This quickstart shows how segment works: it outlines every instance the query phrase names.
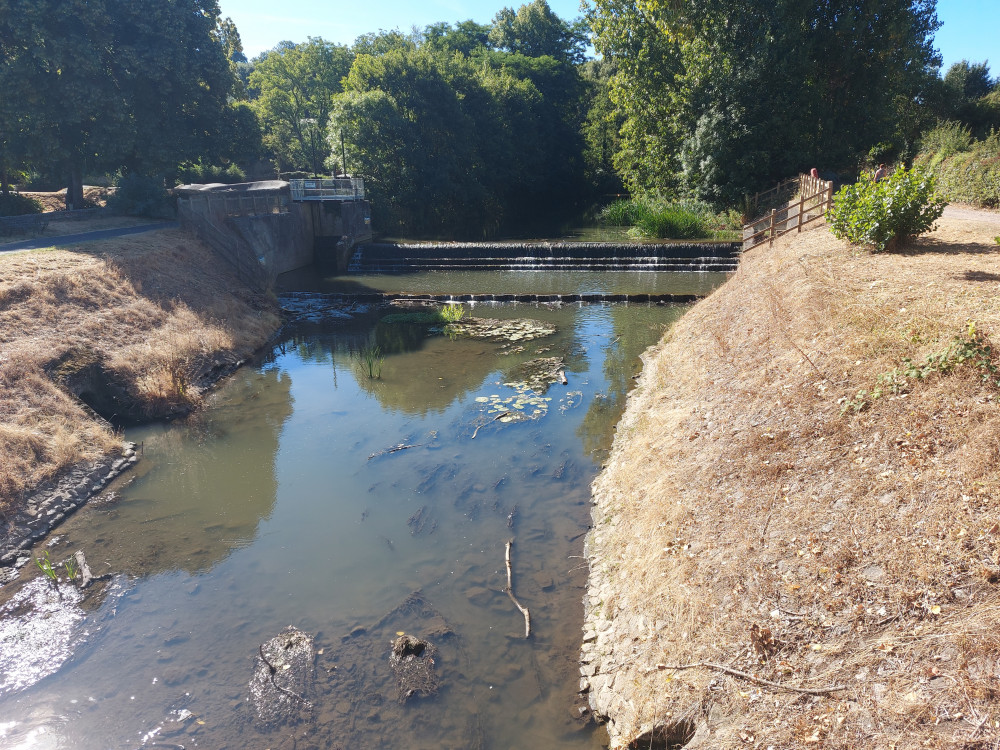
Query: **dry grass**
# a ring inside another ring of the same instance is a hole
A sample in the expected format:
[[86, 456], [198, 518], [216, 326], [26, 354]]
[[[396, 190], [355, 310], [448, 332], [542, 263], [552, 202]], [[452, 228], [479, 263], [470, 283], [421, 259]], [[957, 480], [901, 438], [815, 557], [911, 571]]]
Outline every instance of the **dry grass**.
[[[45, 212], [65, 210], [66, 192], [68, 191], [64, 188], [59, 191], [51, 192], [23, 192], [22, 194], [35, 199], [41, 204]], [[95, 206], [104, 206], [111, 191], [107, 188], [92, 186], [84, 186], [84, 200]]]
[[94, 365], [118, 388], [133, 412], [152, 417], [179, 412], [198, 404], [202, 393], [199, 378], [215, 366], [245, 357], [264, 343], [278, 325], [271, 303], [244, 291], [237, 279], [200, 243], [176, 229], [160, 231], [62, 250], [49, 250], [0, 256], [0, 510], [15, 504], [24, 494], [77, 462], [107, 453], [120, 443], [111, 430], [55, 381], [68, 382], [84, 365]]
[[[647, 366], [617, 437], [611, 461], [597, 481], [592, 567], [616, 592], [600, 605], [600, 617], [614, 624], [615, 637], [606, 657], [615, 669], [613, 739], [624, 746], [652, 724], [693, 717], [712, 731], [701, 748], [992, 748], [1000, 746], [1000, 462], [1000, 387], [983, 383], [971, 366], [908, 384], [909, 393], [884, 396], [859, 413], [841, 414], [842, 406], [903, 363], [945, 350], [971, 319], [1000, 345], [1000, 251], [996, 215], [979, 214], [975, 220], [944, 217], [939, 231], [896, 254], [868, 255], [834, 239], [824, 227], [749, 252], [735, 278], [685, 316], [656, 350], [647, 355]], [[728, 665], [773, 681], [812, 688], [846, 684], [847, 688], [821, 698], [773, 690], [706, 668], [677, 671], [655, 666], [706, 661]]]

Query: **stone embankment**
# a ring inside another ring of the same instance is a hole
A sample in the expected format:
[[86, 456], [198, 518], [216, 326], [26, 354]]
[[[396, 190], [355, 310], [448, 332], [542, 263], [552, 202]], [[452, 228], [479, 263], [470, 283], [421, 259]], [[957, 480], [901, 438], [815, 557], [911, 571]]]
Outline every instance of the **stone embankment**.
[[15, 576], [15, 571], [30, 560], [29, 550], [39, 540], [45, 537], [50, 531], [104, 488], [121, 473], [138, 461], [139, 457], [134, 443], [125, 443], [120, 455], [108, 457], [100, 461], [79, 465], [53, 485], [36, 491], [19, 511], [13, 514], [0, 532], [0, 586]]

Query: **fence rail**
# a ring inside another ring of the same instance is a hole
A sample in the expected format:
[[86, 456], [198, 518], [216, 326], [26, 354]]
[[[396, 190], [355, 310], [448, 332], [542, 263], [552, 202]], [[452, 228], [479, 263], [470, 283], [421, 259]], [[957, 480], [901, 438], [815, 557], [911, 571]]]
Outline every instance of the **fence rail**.
[[784, 234], [794, 231], [799, 232], [825, 216], [832, 204], [833, 183], [801, 173], [798, 177], [781, 183], [778, 187], [759, 195], [758, 199], [762, 196], [772, 193], [778, 194], [793, 187], [792, 195], [798, 195], [797, 201], [793, 198], [781, 209], [773, 209], [768, 213], [743, 226], [743, 251], [748, 250], [765, 242], [773, 243], [774, 239]]
[[296, 179], [289, 182], [292, 200], [297, 201], [324, 200], [363, 200], [365, 196], [364, 182], [362, 178], [336, 178], [332, 179]]

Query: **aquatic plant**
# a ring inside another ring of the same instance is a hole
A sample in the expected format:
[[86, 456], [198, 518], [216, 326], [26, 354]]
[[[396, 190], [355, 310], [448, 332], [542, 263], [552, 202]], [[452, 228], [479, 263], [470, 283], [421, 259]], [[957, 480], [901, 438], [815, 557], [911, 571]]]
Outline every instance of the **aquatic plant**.
[[79, 572], [79, 571], [73, 558], [67, 559], [64, 565], [68, 579], [71, 581], [75, 580]]
[[53, 581], [57, 581], [57, 575], [50, 560], [48, 551], [45, 551], [42, 558], [34, 557], [35, 563], [44, 574]]
[[364, 345], [353, 354], [370, 379], [377, 379], [381, 377], [381, 372], [384, 361], [384, 357], [380, 345], [368, 343]]
[[459, 321], [464, 317], [465, 309], [461, 304], [454, 304], [448, 303], [440, 309], [439, 314], [442, 320], [447, 323], [454, 323]]

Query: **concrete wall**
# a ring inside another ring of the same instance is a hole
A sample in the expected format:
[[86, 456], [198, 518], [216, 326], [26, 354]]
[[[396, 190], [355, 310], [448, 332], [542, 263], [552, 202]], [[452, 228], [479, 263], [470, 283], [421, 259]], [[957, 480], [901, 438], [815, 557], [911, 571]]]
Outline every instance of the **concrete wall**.
[[322, 261], [340, 273], [345, 272], [355, 245], [371, 239], [370, 208], [368, 201], [329, 201], [285, 202], [271, 206], [272, 213], [247, 211], [245, 215], [232, 215], [243, 213], [239, 205], [235, 210], [227, 205], [221, 196], [213, 194], [206, 196], [192, 194], [179, 201], [179, 211], [182, 221], [200, 234], [210, 234], [218, 240], [217, 245], [238, 248], [228, 255], [246, 256], [251, 265], [259, 264], [265, 276], [273, 279], [276, 275]]

